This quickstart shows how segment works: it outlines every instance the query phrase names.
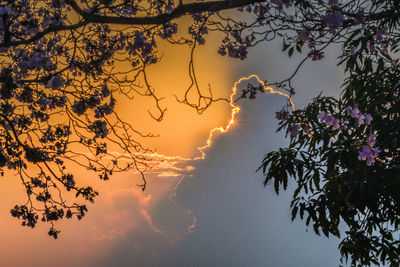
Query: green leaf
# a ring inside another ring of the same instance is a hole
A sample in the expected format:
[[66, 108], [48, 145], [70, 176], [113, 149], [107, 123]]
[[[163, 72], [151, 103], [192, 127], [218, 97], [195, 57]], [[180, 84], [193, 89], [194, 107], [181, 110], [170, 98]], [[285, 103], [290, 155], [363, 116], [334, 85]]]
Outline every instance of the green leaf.
[[289, 57], [291, 57], [292, 56], [294, 51], [294, 47], [291, 47], [288, 52]]
[[315, 186], [318, 189], [320, 189], [320, 176], [318, 171], [316, 170], [315, 170], [312, 178]]
[[292, 214], [291, 220], [293, 221], [296, 217], [297, 215], [298, 210], [298, 206], [294, 206], [296, 207], [293, 207], [292, 211], [291, 215]]

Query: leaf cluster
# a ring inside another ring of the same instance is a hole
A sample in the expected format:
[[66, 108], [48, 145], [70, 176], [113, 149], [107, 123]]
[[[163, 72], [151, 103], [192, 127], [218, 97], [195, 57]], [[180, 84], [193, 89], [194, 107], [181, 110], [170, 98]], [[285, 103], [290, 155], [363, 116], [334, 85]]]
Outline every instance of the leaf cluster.
[[[280, 130], [288, 130], [289, 126], [296, 123], [302, 126], [299, 135], [291, 139], [289, 147], [268, 153], [265, 157], [260, 168], [265, 176], [264, 186], [273, 183], [277, 195], [280, 187], [286, 190], [290, 179], [296, 184], [291, 203], [292, 220], [299, 216], [308, 225], [312, 226], [316, 234], [333, 235], [341, 238], [340, 249], [343, 260], [350, 260], [352, 265], [390, 264], [396, 266], [400, 263], [400, 243], [399, 239], [400, 215], [400, 156], [399, 152], [400, 106], [398, 79], [400, 73], [398, 68], [387, 67], [383, 70], [377, 69], [371, 76], [370, 72], [360, 73], [347, 79], [341, 99], [318, 96], [304, 109], [293, 112], [287, 120], [280, 122]], [[376, 133], [377, 137], [376, 144], [382, 151], [374, 165], [368, 166], [359, 157], [359, 152], [369, 134]], [[373, 119], [370, 125], [361, 125], [349, 115], [346, 107], [356, 105], [361, 112], [372, 114]], [[340, 129], [334, 129], [317, 118], [321, 111], [327, 112], [340, 119], [342, 123]]]

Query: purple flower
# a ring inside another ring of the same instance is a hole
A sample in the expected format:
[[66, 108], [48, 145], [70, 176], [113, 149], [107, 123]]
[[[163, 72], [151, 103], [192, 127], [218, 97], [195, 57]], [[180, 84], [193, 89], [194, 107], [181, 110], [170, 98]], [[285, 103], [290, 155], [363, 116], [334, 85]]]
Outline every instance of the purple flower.
[[46, 161], [47, 157], [46, 153], [42, 150], [38, 148], [24, 147], [25, 153], [25, 157], [27, 160], [28, 161], [33, 163], [42, 162]]
[[350, 115], [352, 118], [358, 119], [361, 113], [358, 108], [355, 108], [351, 110]]
[[361, 113], [359, 109], [357, 107], [353, 109], [351, 108], [353, 107], [348, 106], [346, 109], [347, 113], [353, 118], [356, 119], [358, 124], [361, 125], [365, 123], [369, 125], [372, 120], [372, 116], [369, 114], [365, 115]]
[[368, 145], [370, 146], [374, 146], [376, 142], [376, 139], [377, 135], [375, 134], [371, 134], [368, 139]]
[[346, 109], [346, 110], [349, 116], [352, 112], [352, 107], [351, 106], [347, 106]]
[[295, 124], [291, 124], [293, 125], [289, 125], [288, 128], [288, 132], [290, 133], [290, 137], [293, 138], [295, 138], [299, 133], [301, 127], [299, 126], [301, 125]]
[[327, 113], [325, 111], [321, 111], [317, 116], [317, 117], [321, 122], [325, 122], [325, 117], [326, 119]]
[[381, 45], [381, 49], [383, 53], [387, 54], [388, 52], [388, 50], [389, 42], [382, 42]]
[[308, 54], [309, 57], [311, 57], [312, 61], [316, 61], [321, 60], [324, 56], [323, 52], [315, 50], [311, 50]]
[[111, 92], [110, 91], [107, 85], [104, 85], [102, 88], [101, 92], [102, 96], [102, 97], [106, 97], [110, 95]]
[[378, 156], [381, 151], [379, 147], [377, 147], [373, 149], [373, 154], [375, 157], [379, 157]]
[[30, 57], [27, 56], [20, 61], [19, 65], [22, 70], [25, 71], [28, 69], [43, 68], [45, 68], [49, 66], [51, 62], [46, 53], [42, 52], [34, 52], [34, 53], [29, 56]]
[[59, 89], [63, 87], [64, 85], [64, 79], [60, 76], [53, 76], [49, 81], [46, 86], [50, 88], [57, 89]]
[[372, 114], [366, 114], [365, 116], [365, 120], [367, 125], [371, 125], [370, 124], [373, 119], [371, 115]]
[[371, 149], [371, 148], [367, 146], [363, 146], [362, 150], [360, 151], [359, 152], [358, 159], [362, 161], [366, 161], [367, 166], [371, 166], [375, 161], [381, 151], [378, 147], [376, 148]]
[[372, 157], [368, 157], [366, 161], [367, 166], [371, 166], [375, 161], [376, 160]]
[[93, 131], [95, 134], [95, 138], [102, 137], [100, 138], [105, 138], [108, 134], [109, 132], [107, 128], [107, 124], [105, 121], [97, 120], [90, 125], [89, 124], [89, 129]]
[[138, 49], [143, 48], [146, 44], [146, 39], [143, 34], [142, 32], [137, 31], [135, 32], [134, 43], [134, 49]]
[[371, 53], [375, 53], [376, 52], [376, 48], [374, 44], [368, 41], [367, 43], [367, 47], [370, 51]]
[[376, 31], [376, 39], [377, 41], [381, 41], [384, 35], [386, 35], [388, 31], [388, 28], [389, 27], [385, 26], [381, 28]]
[[332, 125], [333, 129], [337, 130], [338, 129], [340, 128], [340, 120], [338, 119], [334, 119], [334, 121]]
[[325, 117], [325, 122], [328, 126], [332, 126], [334, 124], [335, 118], [335, 117], [329, 114]]
[[361, 114], [357, 119], [357, 123], [360, 125], [364, 124], [365, 118], [365, 116]]
[[322, 19], [325, 25], [329, 27], [332, 30], [334, 30], [342, 26], [344, 17], [340, 10], [334, 10], [333, 13], [328, 14], [322, 17]]
[[309, 33], [308, 31], [303, 29], [303, 30], [297, 32], [298, 38], [304, 43], [310, 40]]
[[340, 128], [340, 120], [336, 118], [332, 115], [328, 114], [324, 111], [322, 111], [318, 114], [317, 118], [322, 122], [329, 126], [331, 126], [336, 130]]
[[73, 105], [72, 106], [72, 111], [76, 113], [77, 115], [81, 115], [85, 113], [88, 108], [88, 106], [85, 99], [81, 99], [80, 101], [75, 101]]
[[275, 115], [276, 119], [277, 119], [281, 121], [285, 121], [287, 120], [289, 116], [289, 112], [287, 111], [281, 110], [283, 111], [276, 112]]
[[173, 12], [174, 8], [172, 3], [168, 3], [165, 8], [165, 10], [167, 14], [171, 14]]
[[361, 160], [366, 160], [371, 154], [372, 156], [372, 152], [371, 149], [367, 146], [363, 146], [362, 150], [360, 151], [359, 152], [358, 159]]
[[225, 56], [227, 53], [225, 47], [223, 47], [223, 46], [219, 48], [218, 53], [219, 54], [223, 56]]
[[193, 13], [192, 16], [193, 20], [197, 21], [201, 21], [205, 19], [205, 15], [204, 17], [201, 13], [197, 12], [198, 13]]

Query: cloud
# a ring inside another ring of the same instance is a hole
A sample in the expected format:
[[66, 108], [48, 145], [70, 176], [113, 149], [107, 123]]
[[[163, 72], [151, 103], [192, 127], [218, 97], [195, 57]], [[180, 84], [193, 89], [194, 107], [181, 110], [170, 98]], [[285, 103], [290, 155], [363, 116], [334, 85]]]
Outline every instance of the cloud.
[[269, 187], [264, 189], [262, 185], [263, 178], [261, 174], [255, 172], [265, 153], [284, 145], [282, 135], [275, 133], [275, 128], [270, 126], [275, 124], [274, 114], [284, 103], [283, 99], [277, 96], [267, 95], [266, 96], [244, 104], [240, 115], [241, 125], [236, 127], [232, 132], [222, 135], [215, 140], [213, 147], [209, 149], [205, 159], [194, 164], [195, 169], [190, 179], [184, 179], [177, 190], [175, 199], [179, 203], [183, 203], [190, 208], [197, 218], [196, 233], [187, 236], [175, 249], [176, 253], [169, 253], [162, 266], [337, 266], [339, 258], [337, 248], [338, 240], [318, 237], [311, 231], [306, 233], [304, 222], [298, 221], [291, 223], [289, 207], [292, 187], [278, 197]]
[[137, 231], [142, 231], [146, 229], [150, 230], [157, 234], [163, 233], [163, 231], [154, 225], [149, 210], [154, 203], [153, 195], [142, 191], [136, 187], [131, 188], [127, 188], [105, 191], [102, 193], [102, 197], [96, 205], [101, 206], [101, 214], [97, 213], [96, 220], [91, 225], [91, 236], [92, 240], [97, 242], [114, 240], [115, 238], [123, 236], [128, 232]]
[[[255, 172], [264, 154], [282, 145], [284, 137], [275, 133], [274, 113], [285, 104], [285, 97], [270, 94], [252, 101], [246, 101], [233, 130], [223, 135], [217, 134], [212, 147], [206, 147], [207, 157], [203, 160], [194, 160], [187, 158], [164, 158], [162, 164], [151, 171], [161, 179], [154, 178], [149, 184], [165, 183], [170, 186], [163, 198], [157, 199], [148, 211], [152, 223], [164, 231], [163, 234], [146, 235], [139, 231], [130, 231], [115, 243], [114, 248], [98, 261], [96, 266], [107, 266], [111, 264], [122, 266], [299, 266], [338, 266], [337, 241], [317, 237], [312, 233], [307, 233], [303, 222], [291, 223], [289, 210], [290, 194], [282, 193], [278, 199], [272, 190], [262, 188], [262, 176]], [[299, 84], [308, 92], [296, 95], [299, 107], [328, 85], [337, 84], [336, 75], [340, 70], [321, 64], [317, 70], [312, 70], [312, 76], [301, 76]], [[289, 61], [284, 64], [282, 58], [272, 54], [271, 64], [265, 61], [264, 57], [257, 56], [257, 64], [253, 63], [245, 68], [247, 72], [262, 70], [266, 72], [265, 77], [286, 77], [285, 69], [294, 62]], [[331, 72], [335, 75], [327, 78], [325, 74]], [[188, 227], [193, 233], [188, 235]], [[316, 92], [311, 94], [309, 88]], [[265, 68], [266, 63], [271, 66]]]
[[151, 217], [146, 209], [140, 209], [140, 212], [142, 215], [146, 220], [147, 221], [150, 228], [153, 232], [159, 234], [163, 233], [163, 231], [153, 225], [153, 222]]
[[[155, 165], [148, 175], [149, 182], [147, 190], [143, 192], [137, 187], [131, 173], [115, 177], [100, 187], [100, 195], [95, 205], [89, 205], [90, 211], [85, 219], [80, 222], [70, 221], [61, 223], [62, 234], [57, 243], [50, 239], [42, 239], [46, 231], [44, 227], [23, 232], [25, 243], [12, 242], [13, 236], [6, 237], [13, 246], [5, 246], [1, 254], [11, 262], [10, 250], [25, 251], [26, 258], [20, 259], [19, 264], [33, 266], [46, 265], [69, 266], [73, 265], [94, 266], [208, 266], [212, 265], [225, 266], [249, 265], [254, 266], [322, 266], [329, 262], [336, 265], [337, 253], [337, 242], [318, 238], [305, 232], [303, 222], [290, 224], [288, 205], [289, 195], [283, 194], [278, 200], [271, 191], [261, 189], [262, 177], [254, 172], [263, 154], [279, 146], [283, 137], [275, 134], [273, 115], [285, 102], [284, 97], [268, 96], [245, 103], [240, 114], [240, 123], [236, 123], [232, 131], [223, 135], [217, 134], [212, 147], [205, 147], [208, 156], [203, 160], [199, 159], [202, 155], [191, 158], [154, 154]], [[45, 260], [34, 255], [47, 255]], [[18, 232], [20, 226], [16, 224], [17, 228], [9, 232]], [[39, 245], [31, 246], [40, 239]], [[99, 188], [96, 181], [95, 188]]]

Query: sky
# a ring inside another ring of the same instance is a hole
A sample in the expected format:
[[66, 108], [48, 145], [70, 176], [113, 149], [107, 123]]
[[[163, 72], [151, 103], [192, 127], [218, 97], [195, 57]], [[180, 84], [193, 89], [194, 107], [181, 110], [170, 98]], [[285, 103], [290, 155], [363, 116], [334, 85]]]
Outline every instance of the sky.
[[[80, 182], [92, 184], [101, 193], [95, 203], [89, 206], [89, 213], [82, 221], [72, 220], [60, 222], [57, 226], [62, 230], [59, 240], [54, 240], [47, 235], [47, 225], [39, 225], [34, 229], [22, 228], [18, 221], [10, 216], [9, 211], [14, 204], [23, 201], [24, 192], [14, 177], [6, 175], [0, 182], [0, 213], [3, 219], [1, 225], [0, 266], [312, 266], [339, 266], [338, 239], [318, 237], [299, 220], [291, 222], [289, 206], [293, 183], [288, 190], [277, 197], [271, 187], [263, 188], [263, 175], [256, 170], [265, 154], [289, 143], [283, 134], [275, 132], [277, 123], [274, 113], [287, 103], [283, 96], [267, 94], [254, 100], [247, 100], [239, 103], [241, 110], [232, 126], [227, 133], [215, 135], [204, 159], [177, 163], [180, 169], [171, 171], [169, 175], [160, 175], [160, 172], [148, 173], [148, 188], [143, 193], [136, 185], [140, 178], [134, 173], [116, 174], [110, 181], [104, 182], [84, 170], [75, 167], [74, 171], [81, 174]], [[149, 78], [153, 86], [167, 97], [162, 103], [169, 108], [167, 115], [161, 123], [155, 123], [147, 117], [147, 103], [119, 100], [118, 107], [123, 117], [139, 128], [156, 133], [159, 137], [149, 140], [147, 144], [163, 155], [195, 158], [201, 155], [197, 148], [204, 145], [212, 128], [226, 125], [230, 119], [231, 107], [226, 103], [217, 103], [200, 116], [191, 108], [176, 103], [173, 94], [181, 92], [188, 85], [186, 49], [174, 47], [166, 51], [162, 63], [150, 70]], [[223, 58], [216, 54], [216, 47], [212, 39], [209, 44], [197, 50], [196, 66], [198, 75], [203, 87], [209, 84], [217, 94], [229, 95], [235, 82], [242, 77], [255, 74], [266, 80], [278, 80], [287, 76], [294, 67], [298, 58], [290, 59], [280, 51], [279, 43], [262, 44], [251, 51], [247, 60], [241, 61]], [[322, 91], [327, 95], [337, 95], [343, 72], [336, 64], [337, 50], [331, 49], [322, 62], [307, 64], [295, 79], [296, 94], [293, 98], [296, 107], [300, 108]]]

